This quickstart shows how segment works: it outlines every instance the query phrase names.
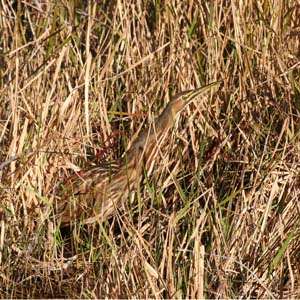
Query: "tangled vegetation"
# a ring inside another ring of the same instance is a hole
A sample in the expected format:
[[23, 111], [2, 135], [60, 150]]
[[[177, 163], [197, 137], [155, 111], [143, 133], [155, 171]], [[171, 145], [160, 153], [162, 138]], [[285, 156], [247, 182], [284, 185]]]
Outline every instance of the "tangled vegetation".
[[[295, 0], [193, 1], [164, 0], [106, 1], [18, 1], [1, 1], [0, 11], [0, 295], [5, 298], [212, 298], [300, 298], [300, 238], [299, 173], [300, 149], [299, 130], [300, 2]], [[195, 88], [218, 80], [223, 81], [219, 88], [196, 99], [184, 110], [153, 160], [152, 166], [140, 181], [140, 186], [127, 205], [108, 220], [90, 225], [77, 224], [69, 228], [59, 228], [54, 208], [58, 200], [57, 187], [82, 169], [121, 157], [139, 131], [150, 124], [166, 105], [171, 95], [183, 90]]]

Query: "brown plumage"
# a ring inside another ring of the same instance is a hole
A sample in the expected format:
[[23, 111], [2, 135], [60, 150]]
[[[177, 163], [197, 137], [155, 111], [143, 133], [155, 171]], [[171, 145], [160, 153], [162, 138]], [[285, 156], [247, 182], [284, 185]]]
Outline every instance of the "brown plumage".
[[218, 81], [209, 85], [193, 90], [181, 92], [173, 97], [164, 110], [151, 127], [142, 130], [130, 148], [118, 162], [107, 163], [89, 169], [84, 171], [83, 175], [76, 178], [63, 189], [63, 195], [57, 205], [57, 211], [60, 221], [63, 226], [68, 225], [79, 218], [86, 224], [92, 223], [97, 220], [104, 220], [113, 214], [115, 209], [120, 207], [123, 202], [127, 200], [131, 192], [134, 191], [140, 180], [143, 163], [147, 170], [159, 143], [169, 128], [173, 126], [176, 115], [197, 96], [218, 84]]

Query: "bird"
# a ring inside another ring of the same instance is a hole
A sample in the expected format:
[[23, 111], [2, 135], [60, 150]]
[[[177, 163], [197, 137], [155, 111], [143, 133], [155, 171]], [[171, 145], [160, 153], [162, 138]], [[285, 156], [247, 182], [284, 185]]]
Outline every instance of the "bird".
[[98, 221], [102, 221], [107, 219], [115, 213], [136, 189], [141, 179], [143, 172], [143, 167], [148, 170], [154, 155], [157, 151], [160, 143], [168, 131], [173, 126], [176, 117], [194, 98], [221, 83], [217, 81], [193, 90], [183, 91], [173, 96], [163, 111], [150, 126], [141, 130], [129, 149], [116, 161], [102, 163], [101, 165], [91, 167], [85, 170], [67, 184], [61, 186], [62, 196], [57, 200], [56, 211], [56, 215], [62, 227], [68, 226], [78, 220], [86, 224], [91, 224]]

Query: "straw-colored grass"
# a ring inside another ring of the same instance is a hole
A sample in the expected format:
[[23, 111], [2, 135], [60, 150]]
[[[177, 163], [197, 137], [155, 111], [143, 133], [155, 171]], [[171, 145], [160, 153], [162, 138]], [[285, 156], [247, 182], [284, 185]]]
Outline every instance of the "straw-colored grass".
[[[0, 7], [0, 295], [5, 298], [51, 297], [80, 298], [292, 298], [300, 297], [300, 242], [299, 127], [300, 1], [174, 1], [39, 1], [1, 1]], [[77, 171], [91, 164], [120, 157], [138, 130], [150, 124], [166, 104], [171, 94], [203, 85], [218, 80], [224, 81], [219, 89], [198, 98], [181, 114], [149, 170], [143, 177], [133, 199], [128, 199], [126, 209], [121, 208], [115, 216], [106, 221], [84, 226], [78, 222], [74, 227], [61, 229], [55, 218], [54, 205], [58, 200], [57, 187]]]

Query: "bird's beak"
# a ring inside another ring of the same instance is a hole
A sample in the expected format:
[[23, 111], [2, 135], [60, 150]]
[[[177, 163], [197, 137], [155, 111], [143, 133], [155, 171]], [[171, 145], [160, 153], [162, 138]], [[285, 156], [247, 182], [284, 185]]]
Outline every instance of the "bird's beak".
[[170, 103], [172, 108], [172, 113], [174, 117], [178, 112], [179, 112], [196, 97], [199, 95], [204, 93], [210, 90], [215, 87], [219, 86], [222, 81], [217, 81], [212, 83], [211, 83], [202, 87], [192, 90], [184, 91], [174, 96]]

